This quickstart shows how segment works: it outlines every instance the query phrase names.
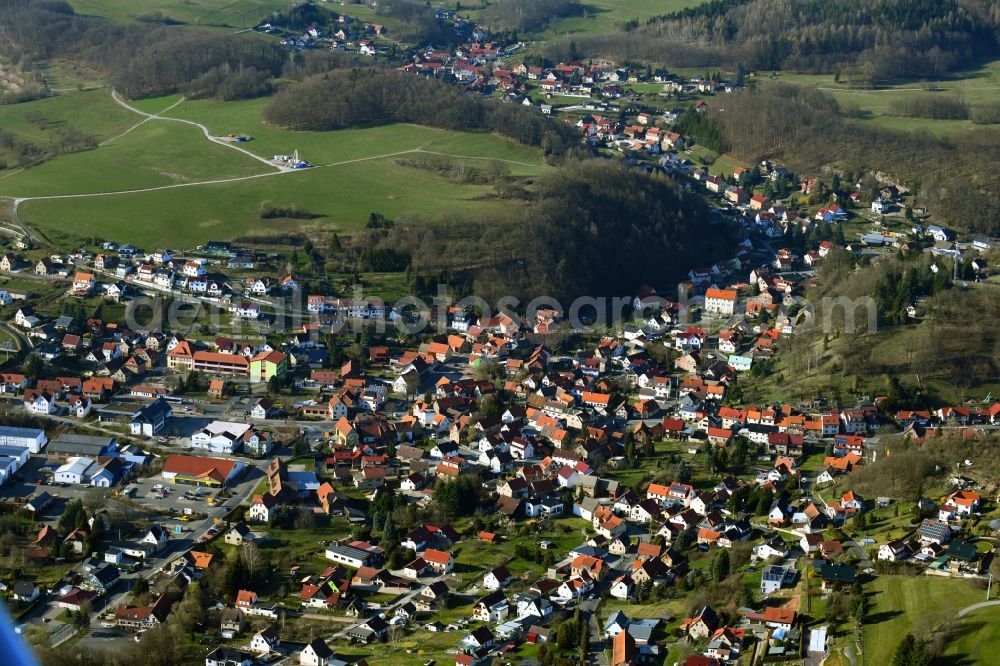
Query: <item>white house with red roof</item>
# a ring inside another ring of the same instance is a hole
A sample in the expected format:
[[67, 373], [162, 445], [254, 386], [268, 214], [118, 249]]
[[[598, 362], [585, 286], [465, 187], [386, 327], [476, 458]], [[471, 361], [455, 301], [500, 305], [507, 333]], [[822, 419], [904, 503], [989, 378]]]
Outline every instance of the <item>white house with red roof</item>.
[[96, 286], [96, 278], [92, 273], [82, 272], [77, 272], [74, 276], [72, 290], [73, 295], [80, 296], [85, 296], [90, 294]]
[[454, 564], [453, 556], [449, 552], [432, 549], [426, 549], [422, 555], [422, 557], [429, 566], [436, 572], [440, 574], [447, 574], [452, 571]]
[[263, 494], [254, 495], [249, 511], [249, 516], [251, 521], [265, 523], [269, 523], [275, 517], [278, 507], [278, 501], [276, 497], [268, 492]]
[[709, 288], [706, 292], [704, 310], [709, 313], [730, 316], [734, 314], [737, 297], [737, 290], [727, 289]]
[[981, 495], [972, 491], [960, 490], [951, 494], [946, 501], [945, 505], [953, 505], [955, 508], [955, 514], [959, 516], [971, 515], [980, 509]]

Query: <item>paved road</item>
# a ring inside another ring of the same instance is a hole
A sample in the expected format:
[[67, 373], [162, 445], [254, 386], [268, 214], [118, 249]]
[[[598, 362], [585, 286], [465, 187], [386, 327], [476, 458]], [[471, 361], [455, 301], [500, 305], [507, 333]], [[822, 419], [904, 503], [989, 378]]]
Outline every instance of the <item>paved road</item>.
[[0, 322], [0, 329], [7, 333], [16, 340], [19, 346], [17, 352], [29, 352], [33, 347], [32, 341], [19, 330], [15, 327], [6, 322]]
[[586, 599], [580, 603], [580, 608], [581, 614], [589, 626], [588, 658], [591, 664], [598, 665], [602, 665], [606, 663], [605, 654], [605, 644], [603, 628], [599, 620], [598, 607], [601, 602], [597, 599]]
[[976, 603], [966, 607], [958, 611], [955, 616], [955, 620], [961, 618], [970, 613], [982, 608], [1000, 605], [1000, 599], [993, 600]]

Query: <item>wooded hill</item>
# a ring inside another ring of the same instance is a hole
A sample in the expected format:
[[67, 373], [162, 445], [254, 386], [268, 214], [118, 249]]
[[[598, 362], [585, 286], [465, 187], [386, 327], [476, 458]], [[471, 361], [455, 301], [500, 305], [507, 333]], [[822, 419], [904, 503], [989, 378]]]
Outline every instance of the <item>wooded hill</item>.
[[[808, 326], [803, 323], [798, 334], [783, 344], [775, 363], [782, 373], [777, 384], [787, 395], [814, 396], [820, 394], [842, 402], [858, 395], [886, 395], [885, 409], [942, 407], [962, 398], [981, 398], [992, 388], [1000, 369], [1000, 338], [993, 324], [1000, 316], [1000, 300], [996, 284], [952, 284], [953, 265], [951, 259], [924, 254], [882, 257], [877, 263], [859, 262], [851, 254], [837, 248], [827, 256], [818, 273], [817, 286], [805, 295], [814, 309]], [[852, 330], [844, 307], [824, 307], [824, 298], [857, 305]], [[866, 305], [868, 297], [874, 298], [877, 311], [877, 330], [869, 330]], [[906, 311], [910, 304], [917, 304], [916, 317], [910, 317]]]
[[887, 174], [907, 186], [933, 213], [935, 222], [964, 232], [1000, 235], [1000, 171], [983, 166], [997, 164], [1000, 159], [1000, 131], [990, 128], [937, 138], [926, 133], [900, 132], [863, 124], [842, 116], [836, 100], [825, 93], [804, 87], [776, 84], [726, 95], [724, 112], [710, 111], [689, 128], [699, 139], [703, 137], [709, 147], [729, 152], [746, 162], [755, 163], [764, 158], [777, 158], [796, 171], [805, 174], [817, 174], [830, 167], [860, 173], [868, 171]]
[[636, 25], [626, 40], [620, 34], [576, 35], [552, 45], [552, 54], [561, 59], [573, 45], [580, 56], [662, 63], [674, 67], [714, 67], [835, 73], [839, 72], [869, 84], [887, 79], [938, 77], [977, 58], [997, 54], [997, 30], [1000, 25], [1000, 1], [971, 2], [962, 0], [716, 0], [673, 14], [651, 18], [645, 25]]
[[279, 92], [264, 110], [265, 121], [286, 129], [321, 131], [395, 123], [413, 123], [446, 129], [466, 131], [484, 129], [507, 137], [526, 145], [541, 147], [547, 155], [563, 155], [579, 145], [579, 138], [572, 127], [539, 114], [535, 109], [462, 94], [457, 87], [439, 81], [379, 68], [366, 68], [330, 72], [312, 77]]
[[533, 183], [535, 191], [524, 205], [512, 205], [509, 214], [475, 219], [448, 216], [437, 219], [399, 219], [390, 229], [372, 231], [358, 241], [368, 251], [390, 251], [411, 259], [409, 270], [412, 276], [454, 275], [453, 283], [493, 303], [502, 296], [515, 296], [525, 301], [543, 295], [559, 299], [566, 307], [577, 296], [629, 296], [645, 283], [663, 287], [678, 282], [692, 267], [732, 256], [735, 239], [732, 230], [724, 224], [709, 225], [709, 210], [702, 197], [687, 192], [666, 176], [653, 175], [606, 160], [587, 160], [567, 165]]
[[121, 25], [97, 18], [76, 15], [71, 6], [60, 1], [43, 2], [39, 0], [0, 0], [0, 48], [37, 59], [65, 58], [80, 60], [106, 73], [111, 83], [126, 96], [133, 98], [182, 91], [197, 96], [218, 96], [229, 99], [259, 95], [270, 91], [269, 80], [281, 74], [288, 59], [287, 54], [276, 44], [263, 41], [251, 35], [230, 35], [204, 30], [138, 23]]

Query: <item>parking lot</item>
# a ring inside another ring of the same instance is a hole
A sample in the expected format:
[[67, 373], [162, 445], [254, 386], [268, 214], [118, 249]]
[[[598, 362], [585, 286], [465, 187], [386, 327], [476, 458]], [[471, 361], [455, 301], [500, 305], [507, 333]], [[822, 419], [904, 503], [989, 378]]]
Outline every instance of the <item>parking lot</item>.
[[178, 525], [182, 532], [190, 531], [183, 516], [195, 514], [208, 514], [219, 508], [228, 509], [231, 503], [219, 498], [220, 491], [167, 483], [157, 475], [153, 477], [140, 479], [128, 487], [136, 487], [131, 500], [144, 507], [173, 516], [163, 523], [173, 532]]
[[45, 469], [46, 461], [42, 456], [30, 456], [26, 464], [7, 483], [0, 487], [0, 498], [22, 498], [27, 497], [41, 490], [47, 490], [52, 494], [53, 488], [46, 486], [40, 486], [35, 482], [40, 478], [47, 480], [51, 478], [51, 468]]

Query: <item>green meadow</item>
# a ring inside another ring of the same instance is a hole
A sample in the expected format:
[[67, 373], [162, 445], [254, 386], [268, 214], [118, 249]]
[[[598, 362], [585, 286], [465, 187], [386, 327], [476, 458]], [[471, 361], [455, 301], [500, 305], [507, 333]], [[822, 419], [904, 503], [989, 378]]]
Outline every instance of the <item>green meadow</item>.
[[175, 21], [194, 25], [227, 27], [240, 29], [254, 26], [273, 12], [297, 4], [294, 0], [69, 0], [77, 14], [97, 16], [120, 22], [159, 12]]
[[59, 132], [72, 128], [100, 140], [105, 140], [126, 129], [139, 120], [139, 117], [114, 103], [107, 89], [97, 89], [65, 95], [58, 95], [20, 104], [0, 105], [0, 128], [42, 145], [49, 143]]
[[[39, 114], [58, 122], [63, 117], [104, 142], [94, 149], [62, 155], [29, 170], [6, 172], [0, 180], [0, 196], [28, 198], [19, 209], [19, 218], [56, 243], [96, 235], [145, 244], [195, 245], [211, 238], [230, 238], [254, 233], [336, 231], [349, 233], [362, 225], [372, 210], [394, 217], [410, 214], [435, 216], [444, 211], [473, 216], [509, 208], [510, 203], [494, 200], [492, 186], [455, 183], [445, 175], [401, 163], [435, 153], [450, 162], [485, 166], [490, 160], [502, 159], [513, 177], [531, 178], [547, 170], [540, 151], [489, 133], [464, 133], [412, 125], [395, 125], [327, 132], [290, 132], [266, 125], [260, 118], [265, 99], [239, 102], [184, 101], [172, 96], [128, 102], [143, 113], [164, 114], [165, 118], [148, 120], [112, 102], [108, 88], [59, 96], [18, 106], [0, 108], [0, 117], [11, 130], [42, 141], [46, 136], [30, 119]], [[298, 150], [315, 168], [282, 174], [244, 154], [207, 140], [200, 129], [179, 119], [203, 123], [213, 135], [246, 134], [252, 138], [239, 146], [265, 158]], [[318, 216], [311, 220], [260, 220], [258, 213], [264, 201], [276, 206], [297, 206]], [[85, 110], [74, 116], [70, 109], [86, 99]]]
[[[22, 204], [19, 217], [54, 241], [66, 237], [68, 228], [78, 237], [95, 235], [149, 245], [165, 244], [174, 247], [190, 247], [212, 239], [225, 239], [250, 234], [276, 234], [322, 230], [350, 233], [362, 227], [370, 212], [376, 211], [391, 217], [412, 214], [435, 216], [444, 210], [472, 216], [509, 208], [510, 202], [478, 199], [493, 190], [489, 185], [455, 185], [446, 178], [429, 172], [399, 165], [386, 158], [280, 174], [243, 181], [167, 189], [132, 194], [33, 201]], [[257, 214], [265, 201], [277, 206], [295, 205], [321, 217], [311, 220], [260, 220]]]
[[904, 576], [882, 575], [864, 587], [868, 602], [864, 632], [865, 664], [887, 664], [891, 662], [894, 650], [904, 635], [910, 633], [919, 638], [926, 638], [933, 629], [949, 621], [957, 611], [984, 598], [984, 592], [977, 589], [968, 581], [930, 576]]
[[993, 664], [1000, 653], [1000, 632], [997, 628], [1000, 621], [1000, 607], [992, 606], [973, 611], [956, 622], [949, 633], [950, 638], [944, 650], [942, 657], [944, 663], [957, 664]]
[[930, 94], [958, 98], [970, 104], [1000, 101], [1000, 61], [993, 61], [976, 68], [961, 72], [948, 78], [881, 86], [873, 89], [851, 87], [846, 79], [836, 80], [833, 74], [802, 74], [778, 72], [775, 77], [761, 71], [756, 80], [759, 85], [767, 85], [774, 81], [813, 87], [834, 97], [844, 111], [857, 116], [864, 122], [898, 130], [925, 130], [937, 135], [941, 135], [985, 127], [966, 120], [952, 120], [898, 117], [888, 115], [889, 104], [893, 99]]
[[701, 4], [704, 0], [591, 0], [582, 2], [585, 13], [581, 16], [564, 19], [554, 27], [559, 33], [576, 32], [607, 32], [615, 30], [624, 22], [630, 19], [638, 19], [641, 23], [653, 16], [668, 14]]
[[[395, 153], [418, 148], [468, 157], [486, 157], [526, 163], [523, 168], [530, 173], [533, 166], [542, 167], [541, 151], [489, 133], [464, 133], [411, 125], [398, 125], [324, 132], [293, 132], [271, 127], [262, 121], [262, 110], [269, 100], [263, 99], [234, 102], [221, 102], [210, 100], [186, 100], [166, 113], [168, 117], [189, 119], [206, 125], [213, 135], [244, 134], [252, 139], [240, 146], [268, 159], [275, 154], [289, 154], [298, 149], [303, 158], [316, 165], [335, 163], [348, 160]], [[143, 100], [142, 110], [149, 112], [164, 108], [177, 101], [174, 97]], [[512, 164], [512, 170], [520, 165]]]
[[190, 125], [165, 121], [149, 121], [107, 144], [89, 150], [63, 155], [33, 168], [11, 175], [3, 180], [0, 190], [4, 195], [22, 197], [99, 193], [156, 187], [180, 183], [245, 176], [267, 172], [270, 168], [248, 156], [206, 140], [199, 129]]
[[[601, 33], [619, 30], [624, 22], [634, 18], [643, 23], [652, 16], [668, 14], [701, 4], [706, 0], [581, 0], [582, 12], [577, 16], [568, 17], [557, 22], [545, 32], [545, 36], [553, 36], [571, 33]], [[463, 8], [459, 15], [475, 20], [481, 17], [482, 2], [471, 6], [463, 2]], [[354, 14], [353, 10], [348, 13]]]

